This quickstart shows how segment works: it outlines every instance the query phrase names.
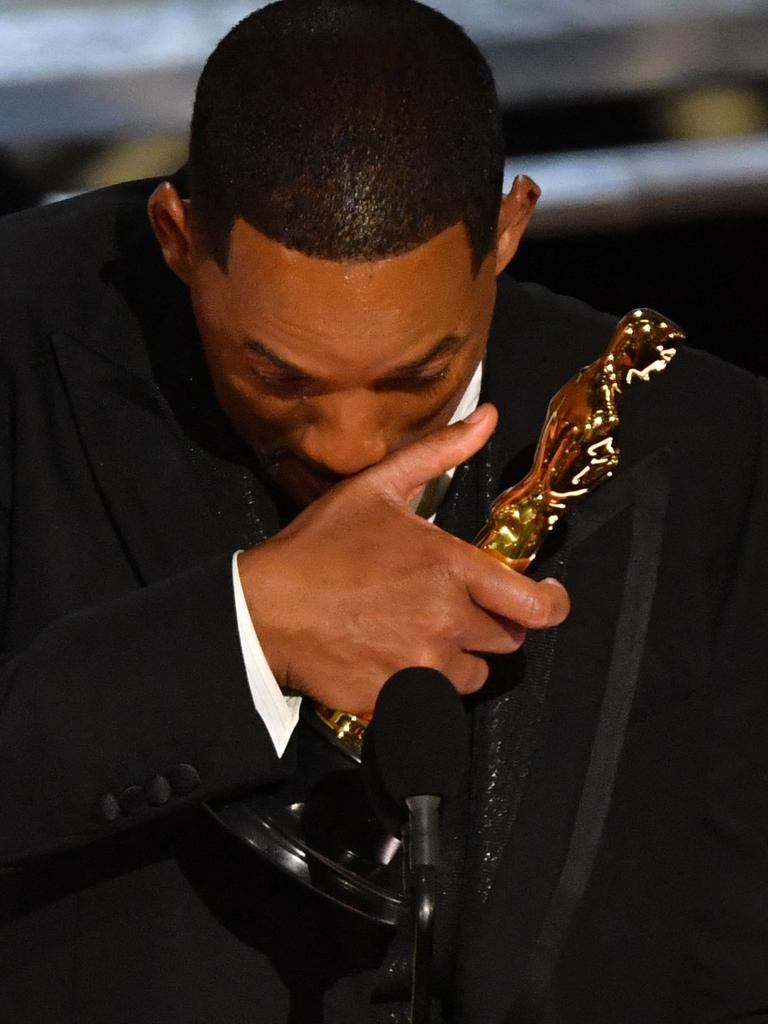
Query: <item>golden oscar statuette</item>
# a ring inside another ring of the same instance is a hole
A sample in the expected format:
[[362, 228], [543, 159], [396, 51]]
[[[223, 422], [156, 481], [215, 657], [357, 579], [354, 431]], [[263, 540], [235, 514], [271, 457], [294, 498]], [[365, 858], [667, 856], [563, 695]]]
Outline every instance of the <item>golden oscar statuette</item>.
[[[596, 361], [579, 371], [555, 395], [550, 402], [530, 472], [517, 484], [501, 493], [492, 505], [487, 524], [475, 540], [476, 545], [515, 571], [524, 572], [535, 558], [545, 538], [566, 511], [569, 502], [582, 497], [601, 482], [611, 477], [620, 459], [615, 437], [619, 425], [618, 400], [625, 386], [636, 380], [648, 381], [652, 375], [665, 369], [685, 336], [679, 327], [653, 310], [640, 308], [631, 311], [618, 322], [607, 349]], [[365, 718], [317, 705], [316, 712], [335, 738], [355, 759], [359, 759], [362, 740], [368, 723]]]

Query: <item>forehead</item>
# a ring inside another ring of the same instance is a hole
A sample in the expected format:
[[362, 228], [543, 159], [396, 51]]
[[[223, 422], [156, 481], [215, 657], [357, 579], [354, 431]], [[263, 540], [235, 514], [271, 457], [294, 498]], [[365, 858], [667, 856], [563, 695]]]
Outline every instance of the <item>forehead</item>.
[[428, 347], [447, 335], [467, 335], [488, 288], [487, 268], [474, 275], [470, 249], [463, 224], [452, 226], [410, 252], [385, 259], [362, 262], [337, 262], [308, 256], [274, 242], [243, 221], [237, 219], [232, 231], [225, 287], [229, 327], [259, 341], [289, 359], [301, 353], [303, 363], [311, 370], [313, 359], [323, 371], [330, 363], [369, 358], [374, 363], [391, 359], [417, 358]]

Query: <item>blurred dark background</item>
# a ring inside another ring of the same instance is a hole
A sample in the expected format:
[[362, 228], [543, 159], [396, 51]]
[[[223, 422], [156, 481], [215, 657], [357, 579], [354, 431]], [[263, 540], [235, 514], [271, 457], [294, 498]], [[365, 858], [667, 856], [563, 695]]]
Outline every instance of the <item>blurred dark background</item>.
[[[509, 183], [517, 172], [529, 173], [544, 191], [529, 235], [513, 265], [515, 277], [535, 280], [619, 315], [637, 304], [655, 307], [686, 328], [690, 342], [760, 373], [768, 372], [768, 316], [765, 299], [768, 222], [768, 2], [764, 0], [452, 0], [434, 0], [433, 5], [463, 24], [490, 57], [505, 112]], [[225, 0], [0, 0], [0, 211], [8, 212], [121, 180], [171, 172], [184, 161], [186, 129], [194, 84], [206, 55], [231, 25], [260, 4]]]
[[[768, 129], [768, 86], [757, 83], [740, 88], [691, 90], [633, 99], [612, 99], [507, 111], [506, 132], [511, 162], [517, 168], [516, 154], [549, 153], [554, 163], [543, 162], [547, 172], [556, 164], [555, 149], [564, 142], [578, 167], [577, 153], [583, 154], [586, 166], [620, 155], [629, 162], [680, 157], [676, 175], [643, 181], [643, 169], [638, 170], [637, 195], [626, 181], [620, 195], [601, 203], [599, 195], [565, 210], [532, 230], [514, 263], [513, 272], [518, 278], [534, 280], [619, 315], [638, 304], [661, 310], [687, 330], [689, 342], [760, 374], [768, 374], [768, 182], [763, 168], [756, 168], [753, 182], [748, 164], [757, 147], [768, 146], [759, 136]], [[716, 123], [713, 107], [721, 103], [737, 122], [746, 111], [752, 121], [753, 133], [728, 134], [734, 122]], [[610, 175], [595, 174], [596, 189], [611, 191]], [[732, 162], [723, 168], [717, 159], [730, 151]], [[704, 182], [702, 164], [709, 158], [713, 165]], [[676, 147], [674, 139], [689, 140]]]

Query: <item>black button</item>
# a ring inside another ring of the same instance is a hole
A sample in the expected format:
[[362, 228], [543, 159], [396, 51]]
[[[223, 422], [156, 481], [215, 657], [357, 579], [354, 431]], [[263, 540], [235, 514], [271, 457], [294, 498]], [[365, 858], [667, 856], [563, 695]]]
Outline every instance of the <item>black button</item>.
[[145, 783], [144, 792], [148, 803], [152, 806], [161, 806], [167, 803], [173, 794], [171, 786], [167, 778], [162, 775], [157, 775]]
[[179, 764], [170, 769], [166, 774], [173, 791], [179, 795], [185, 795], [190, 793], [199, 787], [201, 781], [199, 773], [194, 766], [187, 764]]
[[144, 792], [142, 788], [138, 786], [132, 786], [127, 788], [120, 794], [118, 799], [120, 808], [124, 815], [132, 815], [142, 810], [146, 807], [146, 801]]
[[92, 809], [92, 815], [93, 819], [100, 823], [111, 823], [118, 819], [121, 813], [120, 806], [116, 797], [113, 793], [109, 792], [102, 795]]

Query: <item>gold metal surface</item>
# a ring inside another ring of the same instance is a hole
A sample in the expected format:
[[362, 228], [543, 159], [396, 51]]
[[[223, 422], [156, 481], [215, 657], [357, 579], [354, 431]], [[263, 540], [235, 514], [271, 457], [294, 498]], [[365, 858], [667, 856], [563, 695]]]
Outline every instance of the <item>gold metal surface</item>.
[[475, 541], [477, 545], [519, 571], [524, 571], [534, 559], [543, 541], [565, 512], [568, 502], [581, 497], [613, 474], [619, 460], [615, 437], [619, 422], [617, 402], [625, 384], [638, 380], [649, 381], [651, 374], [664, 370], [676, 351], [674, 343], [684, 339], [684, 334], [675, 324], [650, 309], [635, 309], [624, 316], [618, 324], [603, 355], [568, 381], [551, 400], [530, 471], [520, 482], [502, 493], [493, 504], [488, 522]]
[[358, 759], [360, 758], [363, 738], [370, 719], [350, 713], [329, 708], [324, 705], [317, 703], [314, 709], [321, 720], [333, 733], [337, 741]]
[[[535, 558], [545, 538], [565, 513], [568, 503], [582, 497], [613, 474], [620, 457], [614, 439], [619, 425], [618, 400], [625, 385], [637, 380], [648, 381], [653, 374], [664, 370], [676, 352], [675, 344], [686, 337], [679, 327], [653, 310], [640, 308], [631, 311], [618, 322], [607, 348], [598, 359], [571, 378], [551, 399], [530, 472], [517, 484], [500, 494], [492, 506], [488, 522], [474, 543], [516, 571], [524, 572]], [[316, 705], [317, 713], [343, 746], [357, 758], [368, 721], [362, 717]]]

